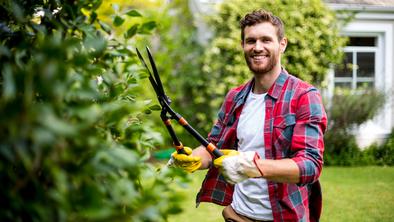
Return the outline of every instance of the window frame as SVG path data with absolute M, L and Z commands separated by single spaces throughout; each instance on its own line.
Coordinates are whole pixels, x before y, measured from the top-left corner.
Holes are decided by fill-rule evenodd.
M 383 65 L 378 61 L 379 47 L 380 46 L 373 46 L 375 47 L 367 46 L 369 47 L 363 46 L 348 46 L 344 48 L 344 52 L 347 53 L 351 53 L 352 55 L 352 64 L 356 64 L 358 65 L 357 57 L 357 53 L 374 53 L 374 76 L 372 77 L 359 77 L 358 74 L 358 69 L 352 69 L 352 76 L 350 77 L 336 77 L 335 74 L 335 70 L 334 73 L 334 87 L 336 83 L 349 83 L 350 81 L 351 89 L 353 90 L 357 90 L 357 84 L 361 82 L 367 82 L 365 83 L 373 82 L 373 87 L 376 88 L 377 70 L 381 70 L 380 66 Z M 378 39 L 379 36 L 373 36 Z

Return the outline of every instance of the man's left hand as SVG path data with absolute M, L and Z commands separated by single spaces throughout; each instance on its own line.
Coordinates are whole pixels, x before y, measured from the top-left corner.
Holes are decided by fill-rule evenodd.
M 249 178 L 259 177 L 263 176 L 256 165 L 256 161 L 261 157 L 254 151 L 239 152 L 234 150 L 227 150 L 223 149 L 221 151 L 224 155 L 214 160 L 214 164 L 221 172 L 225 178 L 228 183 L 234 184 L 238 183 Z

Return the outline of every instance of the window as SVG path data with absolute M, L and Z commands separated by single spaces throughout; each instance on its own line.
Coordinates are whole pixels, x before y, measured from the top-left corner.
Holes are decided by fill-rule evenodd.
M 342 64 L 338 65 L 335 70 L 334 87 L 343 87 L 352 89 L 356 89 L 362 87 L 368 87 L 370 88 L 375 87 L 376 69 L 377 65 L 376 61 L 376 54 L 378 50 L 377 37 L 364 37 L 350 36 L 348 46 L 344 49 L 345 55 Z

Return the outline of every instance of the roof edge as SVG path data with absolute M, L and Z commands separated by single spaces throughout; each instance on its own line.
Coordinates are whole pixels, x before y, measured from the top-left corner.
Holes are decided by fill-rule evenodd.
M 336 11 L 337 10 L 357 11 L 376 12 L 394 12 L 394 6 L 368 5 L 356 4 L 358 5 L 352 4 L 344 4 L 330 3 L 326 3 L 327 6 L 332 9 Z

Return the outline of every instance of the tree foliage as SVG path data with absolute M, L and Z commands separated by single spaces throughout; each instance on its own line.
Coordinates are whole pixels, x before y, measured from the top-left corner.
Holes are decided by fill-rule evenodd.
M 198 98 L 199 102 L 206 105 L 205 110 L 197 110 L 212 119 L 214 113 L 220 106 L 223 97 L 228 90 L 251 78 L 251 74 L 245 62 L 240 42 L 241 42 L 239 21 L 246 13 L 256 9 L 263 9 L 271 11 L 282 19 L 285 25 L 286 35 L 288 39 L 288 45 L 282 60 L 283 66 L 292 74 L 319 86 L 324 86 L 325 77 L 331 65 L 341 61 L 342 53 L 341 49 L 345 44 L 345 39 L 339 36 L 339 27 L 334 12 L 330 11 L 321 1 L 313 0 L 249 0 L 243 1 L 229 0 L 222 3 L 215 15 L 209 17 L 208 21 L 213 31 L 213 37 L 209 45 L 205 49 L 202 71 L 194 87 L 195 91 L 194 98 Z
M 236 75 L 243 79 L 250 76 L 249 71 L 244 65 L 244 59 L 241 52 L 239 20 L 248 12 L 257 9 L 263 9 L 268 10 L 281 18 L 285 25 L 286 36 L 288 39 L 288 45 L 282 61 L 284 67 L 291 73 L 306 81 L 314 83 L 319 83 L 324 80 L 330 65 L 341 61 L 342 51 L 346 39 L 339 36 L 339 29 L 337 20 L 334 12 L 332 11 L 320 1 L 314 0 L 297 0 L 293 1 L 281 0 L 271 1 L 265 0 L 253 1 L 251 0 L 239 2 L 230 0 L 223 3 L 220 8 L 217 16 L 212 17 L 211 23 L 214 28 L 215 32 L 208 58 L 213 60 L 224 59 L 223 65 L 216 68 L 213 64 L 212 67 L 207 63 L 209 71 L 216 71 L 221 67 L 221 73 L 230 73 L 226 76 Z
M 156 171 L 155 166 L 148 162 L 150 150 L 163 138 L 152 130 L 147 114 L 157 108 L 149 102 L 140 99 L 143 89 L 140 85 L 146 74 L 141 68 L 130 44 L 136 36 L 150 33 L 156 25 L 143 17 L 141 12 L 131 8 L 117 11 L 110 23 L 99 20 L 97 11 L 102 1 L 6 1 L 0 7 L 0 57 L 1 63 L 0 88 L 0 209 L 0 221 L 164 221 L 169 215 L 181 211 L 173 180 L 183 183 L 184 178 L 180 172 L 172 170 Z M 114 33 L 114 27 L 121 27 L 128 31 L 120 37 Z M 140 18 L 132 24 L 128 21 L 136 17 Z

